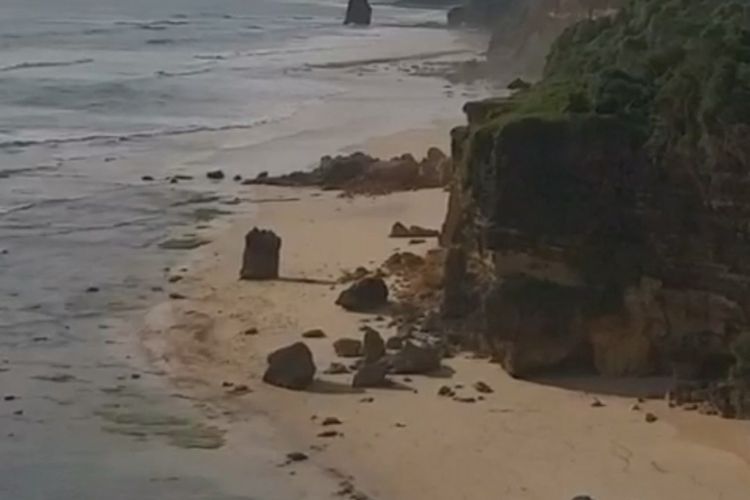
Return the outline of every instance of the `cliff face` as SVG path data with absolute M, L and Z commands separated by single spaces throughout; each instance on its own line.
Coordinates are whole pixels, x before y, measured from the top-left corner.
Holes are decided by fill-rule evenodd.
M 580 22 L 567 29 L 552 46 L 541 82 L 509 98 L 467 104 L 468 125 L 454 131 L 454 183 L 442 241 L 454 256 L 447 271 L 445 313 L 482 323 L 482 341 L 511 373 L 522 376 L 542 370 L 573 366 L 609 375 L 642 375 L 672 371 L 681 379 L 730 379 L 720 406 L 726 414 L 750 414 L 750 397 L 739 388 L 747 385 L 747 348 L 742 348 L 750 307 L 750 48 L 750 2 L 722 0 L 634 0 L 614 16 Z

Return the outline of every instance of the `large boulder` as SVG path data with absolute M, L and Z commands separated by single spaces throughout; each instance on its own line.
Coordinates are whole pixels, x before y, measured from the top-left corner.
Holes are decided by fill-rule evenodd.
M 336 302 L 336 304 L 348 310 L 358 312 L 366 312 L 376 310 L 386 305 L 388 301 L 388 288 L 382 278 L 374 277 L 366 277 L 354 283 L 340 294 Z
M 349 0 L 344 24 L 366 25 L 370 25 L 372 16 L 372 9 L 367 0 Z
M 388 363 L 383 358 L 375 362 L 363 364 L 357 371 L 354 376 L 352 382 L 352 386 L 356 388 L 381 387 L 389 385 L 387 377 L 390 368 Z
M 378 331 L 370 327 L 366 327 L 364 335 L 363 346 L 363 355 L 365 364 L 376 362 L 385 356 L 386 352 L 386 348 L 384 340 Z
M 268 366 L 263 378 L 264 383 L 293 390 L 304 390 L 312 384 L 316 370 L 312 354 L 307 345 L 301 342 L 297 342 L 286 347 L 281 348 L 271 353 L 267 358 Z
M 357 339 L 347 338 L 341 338 L 333 341 L 333 348 L 338 357 L 360 357 L 363 353 L 363 342 Z
M 279 274 L 281 239 L 272 231 L 255 228 L 245 235 L 245 246 L 240 274 L 241 279 L 250 280 L 266 280 L 278 278 Z
M 406 341 L 401 350 L 390 358 L 391 372 L 398 374 L 424 374 L 436 371 L 440 369 L 442 356 L 439 349 L 428 345 L 419 345 L 411 341 Z

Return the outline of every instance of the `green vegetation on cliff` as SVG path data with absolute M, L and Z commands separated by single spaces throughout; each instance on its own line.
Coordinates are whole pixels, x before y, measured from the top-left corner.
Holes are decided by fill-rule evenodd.
M 503 287 L 505 258 L 521 255 L 530 261 L 521 271 L 533 279 L 550 280 L 554 286 L 528 287 L 519 295 L 500 294 L 503 303 L 520 314 L 517 303 L 535 305 L 533 292 L 546 301 L 559 285 L 580 287 L 605 299 L 581 308 L 582 320 L 594 325 L 586 342 L 593 350 L 597 368 L 608 373 L 647 374 L 675 363 L 688 364 L 694 374 L 728 372 L 727 360 L 732 363 L 735 381 L 750 378 L 750 341 L 739 333 L 750 331 L 750 138 L 750 0 L 630 0 L 612 16 L 584 20 L 565 29 L 552 46 L 540 81 L 507 97 L 466 104 L 469 126 L 454 133 L 455 182 L 451 205 L 463 211 L 448 217 L 457 221 L 446 240 L 492 254 L 495 275 L 482 277 L 485 288 Z M 516 334 L 506 336 L 500 328 L 487 328 L 487 336 L 505 350 L 509 342 L 515 351 L 534 350 L 534 344 L 523 340 L 529 329 L 519 323 Z M 731 415 L 750 415 L 750 390 L 743 389 L 720 405 Z M 670 317 L 660 332 L 641 329 L 635 317 Z M 727 317 L 723 323 L 700 323 L 691 319 Z M 485 314 L 492 320 L 494 309 L 485 307 Z M 700 342 L 710 338 L 711 350 Z
M 586 113 L 619 116 L 640 128 L 656 158 L 689 160 L 692 166 L 702 165 L 710 169 L 719 161 L 725 161 L 735 154 L 746 152 L 741 140 L 750 121 L 750 3 L 746 0 L 632 0 L 614 16 L 580 22 L 569 28 L 556 40 L 548 56 L 542 80 L 530 90 L 517 94 L 511 103 L 512 115 Z M 503 123 L 515 117 L 506 115 Z M 744 163 L 746 158 L 734 158 Z

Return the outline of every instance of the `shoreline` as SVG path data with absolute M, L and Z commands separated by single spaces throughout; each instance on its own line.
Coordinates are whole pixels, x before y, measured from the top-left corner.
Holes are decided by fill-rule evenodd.
M 565 498 L 587 493 L 594 498 L 662 500 L 668 497 L 702 500 L 723 492 L 723 498 L 742 500 L 741 492 L 750 488 L 750 442 L 739 437 L 750 428 L 745 422 L 730 422 L 667 408 L 665 401 L 647 400 L 640 411 L 630 410 L 636 399 L 564 388 L 598 384 L 610 392 L 627 385 L 628 381 L 575 380 L 525 381 L 510 379 L 500 367 L 464 354 L 446 362 L 455 372 L 450 378 L 394 377 L 415 391 L 380 389 L 360 393 L 349 388 L 350 376 L 319 374 L 335 358 L 330 343 L 339 336 L 357 337 L 362 324 L 373 326 L 387 338 L 394 331 L 371 315 L 347 313 L 333 304 L 340 287 L 281 282 L 238 282 L 243 233 L 255 226 L 276 230 L 282 238 L 282 276 L 336 280 L 344 269 L 378 266 L 397 249 L 422 253 L 434 244 L 412 246 L 386 237 L 393 221 L 439 228 L 448 198 L 440 189 L 347 199 L 311 189 L 251 187 L 253 197 L 279 201 L 293 197 L 299 201 L 258 204 L 256 215 L 235 217 L 215 241 L 192 254 L 193 269 L 175 288 L 188 298 L 163 305 L 150 313 L 144 335 L 147 345 L 162 342 L 161 355 L 170 357 L 169 369 L 200 400 L 222 408 L 230 420 L 250 414 L 264 414 L 296 449 L 310 454 L 311 462 L 322 470 L 341 474 L 372 498 L 482 498 L 502 492 L 512 499 Z M 299 393 L 268 386 L 260 382 L 267 352 L 300 339 L 301 332 L 321 327 L 329 338 L 305 341 L 313 351 L 320 380 L 311 390 Z M 357 149 L 386 157 L 422 149 L 427 142 L 445 147 L 447 123 L 372 139 Z M 461 384 L 464 395 L 475 396 L 470 386 L 481 379 L 496 391 L 475 403 L 460 403 L 436 396 L 439 386 Z M 319 418 L 339 417 L 341 437 L 321 439 Z M 251 392 L 240 396 L 227 394 L 221 383 L 247 384 Z M 651 425 L 642 418 L 647 410 L 660 419 Z M 591 407 L 594 397 L 605 403 L 603 408 Z M 243 335 L 248 328 L 258 328 L 258 335 Z M 373 403 L 362 402 L 363 397 L 374 397 Z
M 253 219 L 255 212 L 275 204 L 257 190 L 250 190 L 230 180 L 236 173 L 248 178 L 265 169 L 277 174 L 298 169 L 349 144 L 360 144 L 368 137 L 460 116 L 459 92 L 482 92 L 453 85 L 454 98 L 448 98 L 443 80 L 406 75 L 394 64 L 370 69 L 365 78 L 346 70 L 323 70 L 303 79 L 312 85 L 335 86 L 338 92 L 308 101 L 290 116 L 249 130 L 200 133 L 122 144 L 67 145 L 56 153 L 67 158 L 47 175 L 42 167 L 38 176 L 11 175 L 3 187 L 39 188 L 48 195 L 61 184 L 73 194 L 54 209 L 18 212 L 24 215 L 2 253 L 2 261 L 19 280 L 6 280 L 11 316 L 4 319 L 9 349 L 0 368 L 6 394 L 17 399 L 3 403 L 7 436 L 0 449 L 14 458 L 2 473 L 0 490 L 12 497 L 51 496 L 73 500 L 81 490 L 104 497 L 127 490 L 144 497 L 171 500 L 194 498 L 229 499 L 250 496 L 267 500 L 330 498 L 343 479 L 311 462 L 280 468 L 293 444 L 262 411 L 225 416 L 223 408 L 189 395 L 196 380 L 169 380 L 168 374 L 148 361 L 136 336 L 142 315 L 155 304 L 171 305 L 169 276 L 183 267 L 190 269 L 203 250 L 165 250 L 158 245 L 169 240 L 210 240 L 229 229 L 232 219 Z M 53 234 L 53 239 L 37 246 L 25 227 L 35 217 L 43 219 L 39 235 Z M 61 462 L 66 469 L 42 484 L 33 480 L 39 471 L 56 470 Z M 228 175 L 222 183 L 206 179 L 206 172 L 220 168 Z M 46 153 L 42 147 L 14 157 L 14 163 Z M 372 53 L 391 52 L 399 41 L 394 39 Z M 41 295 L 24 296 L 49 280 Z M 406 44 L 395 53 L 419 50 Z M 68 212 L 79 227 L 70 227 Z M 280 204 L 297 205 L 297 201 L 285 200 Z M 365 51 L 348 49 L 354 56 Z

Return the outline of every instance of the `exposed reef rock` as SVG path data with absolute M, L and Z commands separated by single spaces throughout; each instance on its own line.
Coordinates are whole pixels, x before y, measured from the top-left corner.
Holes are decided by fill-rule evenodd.
M 349 0 L 344 24 L 366 25 L 370 25 L 372 16 L 372 9 L 367 0 Z
M 310 171 L 300 171 L 277 177 L 272 177 L 264 173 L 253 179 L 244 180 L 243 184 L 250 185 L 254 184 L 298 187 L 313 186 L 328 190 L 342 190 L 349 194 L 385 194 L 391 192 L 440 187 L 444 186 L 451 177 L 451 163 L 449 158 L 437 148 L 430 148 L 425 158 L 419 162 L 411 155 L 407 154 L 387 160 L 381 160 L 359 152 L 347 156 L 323 157 L 318 167 Z
M 750 44 L 748 3 L 725 0 L 678 0 L 671 2 L 634 0 L 614 16 L 583 21 L 567 29 L 552 46 L 542 80 L 509 96 L 466 105 L 468 125 L 453 131 L 454 180 L 440 243 L 447 247 L 443 315 L 484 325 L 483 342 L 510 373 L 519 376 L 566 368 L 585 369 L 608 375 L 641 375 L 672 373 L 680 380 L 703 380 L 716 390 L 710 400 L 727 415 L 748 416 L 749 350 L 735 347 L 750 324 L 750 209 L 748 179 L 750 170 Z

